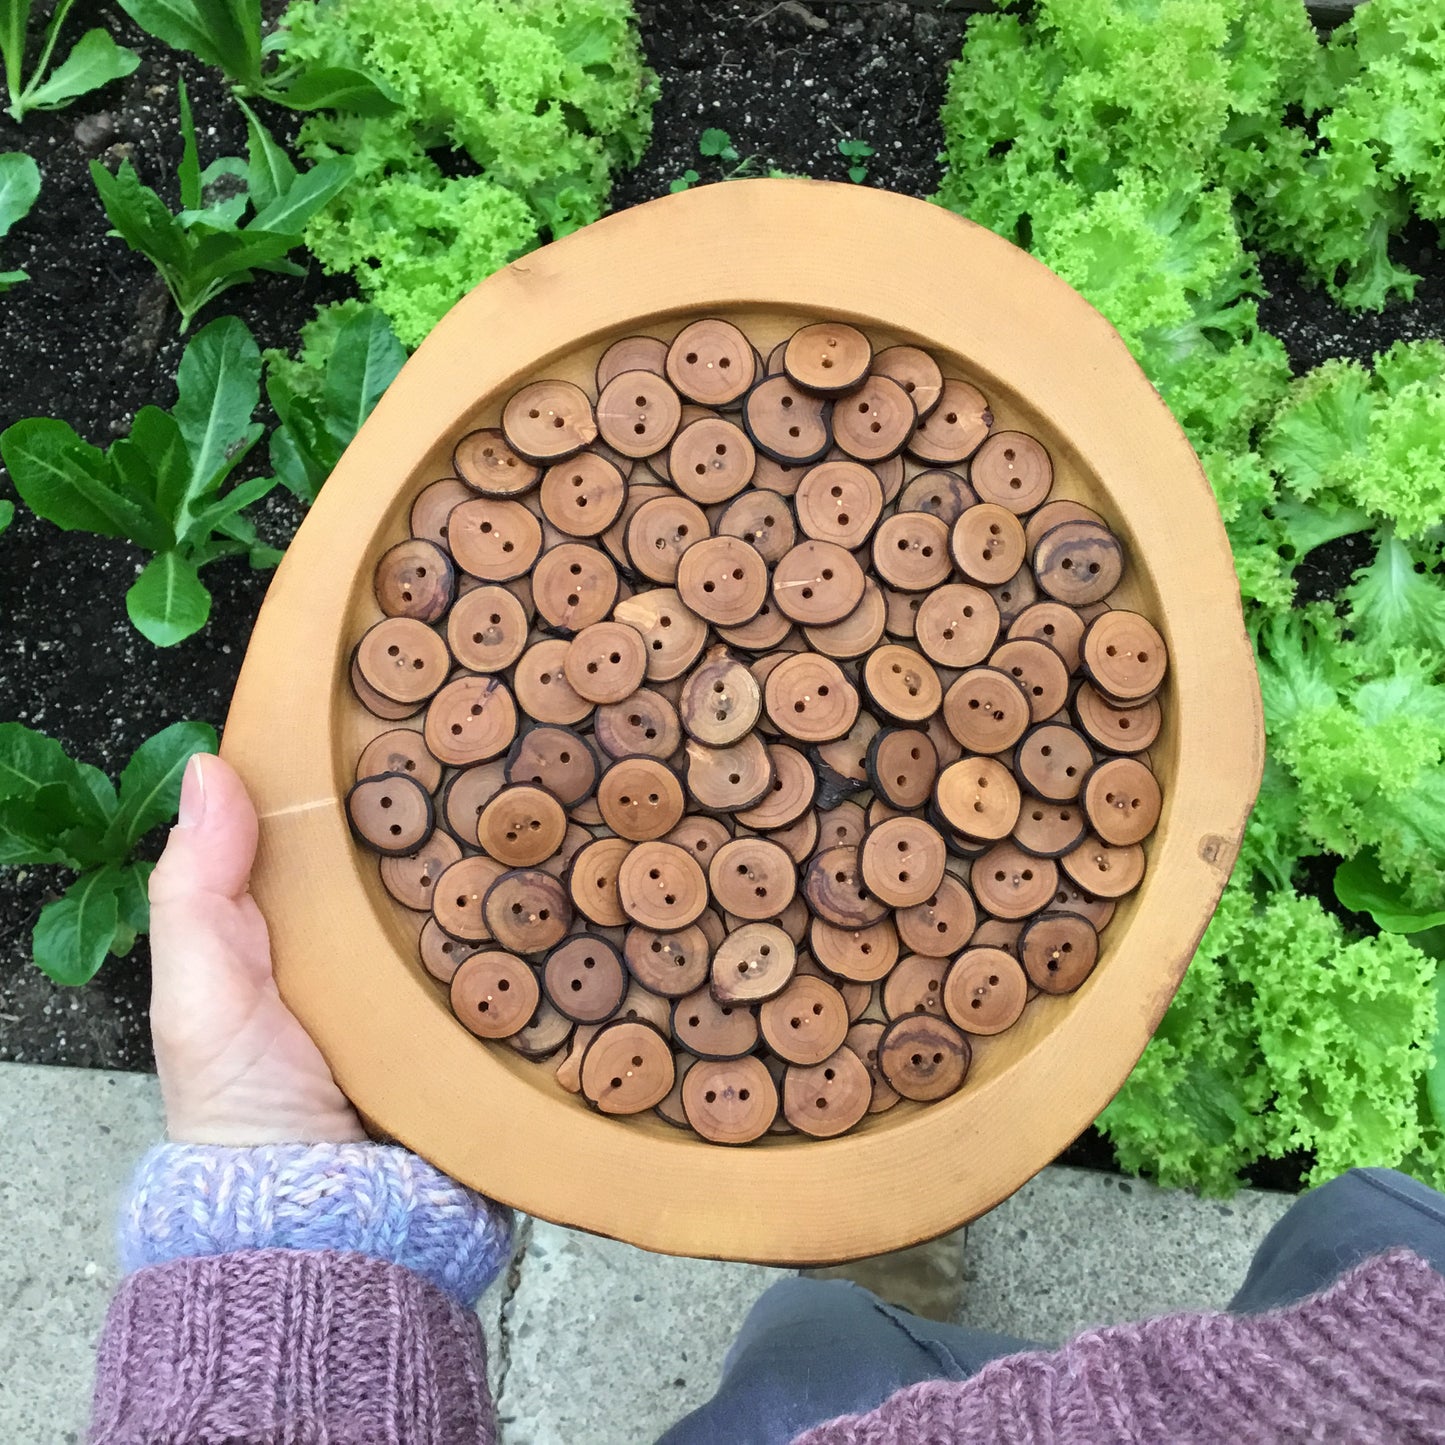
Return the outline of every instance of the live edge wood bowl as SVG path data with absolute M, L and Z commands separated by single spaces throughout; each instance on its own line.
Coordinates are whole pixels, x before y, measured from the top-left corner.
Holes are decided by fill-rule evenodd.
M 1126 1077 L 1167 1007 L 1229 874 L 1263 768 L 1262 710 L 1228 545 L 1207 481 L 1180 429 L 1108 323 L 1058 277 L 998 237 L 937 207 L 874 189 L 811 181 L 752 180 L 699 188 L 615 215 L 517 261 L 478 286 L 443 319 L 404 369 L 347 451 L 281 563 L 255 628 L 225 731 L 223 751 L 246 779 L 262 820 L 253 891 L 269 923 L 279 988 L 368 1122 L 471 1186 L 534 1215 L 673 1254 L 794 1264 L 836 1261 L 906 1247 L 974 1220 L 1020 1187 L 1094 1119 Z M 1037 999 L 1015 1027 L 977 1049 L 966 1089 L 936 1105 L 899 1105 L 833 1141 L 767 1137 L 743 1149 L 717 1148 L 650 1115 L 621 1120 L 596 1113 L 559 1088 L 551 1070 L 467 1034 L 416 957 L 416 920 L 383 891 L 373 857 L 354 846 L 343 805 L 360 749 L 389 725 L 362 709 L 347 683 L 350 647 L 376 614 L 371 575 L 383 549 L 406 536 L 408 508 L 421 485 L 448 474 L 451 442 L 473 427 L 496 425 L 504 401 L 522 382 L 550 375 L 589 384 L 597 355 L 614 339 L 644 331 L 670 338 L 687 318 L 729 317 L 764 349 L 816 318 L 849 320 L 881 345 L 918 343 L 988 396 L 998 425 L 1038 435 L 1055 459 L 1055 497 L 1074 497 L 1101 510 L 1126 544 L 1130 567 L 1116 597 L 1160 626 L 1170 655 L 1162 734 L 1150 752 L 1165 798 L 1142 886 L 1124 901 L 1106 936 L 1107 956 L 1078 993 Z

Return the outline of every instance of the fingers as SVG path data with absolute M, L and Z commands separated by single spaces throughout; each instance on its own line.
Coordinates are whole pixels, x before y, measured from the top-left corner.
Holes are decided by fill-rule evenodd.
M 198 894 L 237 899 L 246 893 L 257 844 L 258 825 L 256 814 L 242 781 L 231 766 L 216 755 L 198 754 L 189 762 L 183 780 L 178 824 L 173 828 L 150 883 L 150 900 L 157 909 Z

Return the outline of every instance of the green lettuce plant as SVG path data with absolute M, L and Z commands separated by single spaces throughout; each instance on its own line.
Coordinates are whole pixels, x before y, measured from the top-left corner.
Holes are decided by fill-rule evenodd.
M 118 45 L 108 31 L 99 27 L 86 31 L 59 65 L 51 69 L 61 31 L 75 0 L 57 0 L 39 38 L 39 52 L 27 76 L 25 60 L 34 0 L 0 0 L 0 53 L 9 101 L 5 112 L 19 124 L 30 111 L 60 109 L 78 97 L 133 72 L 140 63 L 136 52 Z
M 201 568 L 224 556 L 247 555 L 254 567 L 274 567 L 281 554 L 261 543 L 245 510 L 276 486 L 275 477 L 253 479 L 224 489 L 227 480 L 261 436 L 263 427 L 251 419 L 259 402 L 260 353 L 248 329 L 238 318 L 224 317 L 203 328 L 185 350 L 177 375 L 178 400 L 169 412 L 147 405 L 137 412 L 130 433 L 103 450 L 86 442 L 64 421 L 37 417 L 16 422 L 0 435 L 0 454 L 23 501 L 38 515 L 62 528 L 127 539 L 152 555 L 125 597 L 131 622 L 156 646 L 171 646 L 198 631 L 210 616 L 211 596 L 198 575 Z
M 141 744 L 124 768 L 117 787 L 99 769 L 71 758 L 58 741 L 17 722 L 0 723 L 0 866 L 60 865 L 79 874 L 60 898 L 43 906 L 33 932 L 33 962 L 56 983 L 75 986 L 89 982 L 109 954 L 125 958 L 138 935 L 149 930 L 147 886 L 153 864 L 135 857 L 136 848 L 146 834 L 175 815 L 183 771 L 193 753 L 216 751 L 216 733 L 207 723 L 178 721 Z
M 14 224 L 25 217 L 33 206 L 40 190 L 40 171 L 34 160 L 23 152 L 0 154 L 0 240 L 6 235 Z M 29 278 L 23 270 L 0 271 L 0 293 Z

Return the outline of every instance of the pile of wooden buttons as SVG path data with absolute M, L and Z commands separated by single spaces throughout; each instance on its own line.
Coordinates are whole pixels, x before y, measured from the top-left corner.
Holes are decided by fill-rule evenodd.
M 805 326 L 763 357 L 736 325 L 706 317 L 667 339 L 628 336 L 600 355 L 594 396 L 568 380 L 536 380 L 507 400 L 499 424 L 459 438 L 450 475 L 423 488 L 411 506 L 411 536 L 382 555 L 374 577 L 381 617 L 357 642 L 350 677 L 364 707 L 395 724 L 362 752 L 347 807 L 355 836 L 381 853 L 381 882 L 421 923 L 419 956 L 467 1030 L 553 1065 L 561 1085 L 608 1115 L 652 1111 L 717 1143 L 742 1144 L 771 1132 L 833 1137 L 902 1100 L 936 1101 L 961 1088 L 979 1041 L 1011 1027 L 1034 996 L 1069 993 L 1090 977 L 1115 901 L 1139 885 L 1162 798 L 1146 752 L 1158 734 L 1166 647 L 1148 619 L 1109 603 L 1124 570 L 1124 547 L 1100 514 L 1053 492 L 1051 456 L 1034 436 L 995 428 L 987 398 L 915 346 L 875 348 L 859 329 L 829 320 Z

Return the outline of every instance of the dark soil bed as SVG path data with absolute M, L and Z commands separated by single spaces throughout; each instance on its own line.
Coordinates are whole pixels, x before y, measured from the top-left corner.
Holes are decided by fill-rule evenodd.
M 0 317 L 0 427 L 30 414 L 62 417 L 98 445 L 125 431 L 138 406 L 174 400 L 174 374 L 183 346 L 168 299 L 149 263 L 110 237 L 88 173 L 88 161 L 130 155 L 146 181 L 172 176 L 181 149 L 175 118 L 175 80 L 185 75 L 200 127 L 203 160 L 244 151 L 244 125 L 211 72 L 143 36 L 106 6 L 82 1 L 66 33 L 103 22 L 146 58 L 138 72 L 68 111 L 28 117 L 23 130 L 0 118 L 0 151 L 27 149 L 44 171 L 41 200 L 5 243 L 6 265 L 27 268 L 33 280 L 7 294 Z M 963 10 L 884 3 L 821 4 L 761 3 L 640 5 L 644 47 L 663 84 L 652 145 L 640 168 L 619 181 L 614 200 L 619 208 L 652 199 L 691 167 L 705 180 L 720 179 L 727 168 L 697 155 L 698 135 L 708 126 L 726 129 L 741 155 L 792 173 L 844 180 L 848 163 L 836 150 L 839 139 L 863 139 L 874 147 L 867 183 L 926 197 L 939 182 L 939 111 L 948 60 L 958 53 L 968 16 Z M 221 723 L 268 577 L 230 560 L 205 572 L 215 603 L 208 628 L 176 649 L 155 650 L 129 626 L 122 599 L 142 560 L 130 545 L 57 530 L 21 509 L 0 544 L 0 713 L 55 734 L 77 755 L 114 773 L 143 738 L 173 720 L 190 716 Z M 29 962 L 29 933 L 39 909 L 66 881 L 57 869 L 0 872 L 0 1059 L 134 1070 L 152 1065 L 145 1019 L 149 964 L 143 939 L 129 960 L 109 963 L 85 991 L 56 989 Z M 1423 227 L 1402 242 L 1401 254 L 1426 275 L 1414 302 L 1372 317 L 1347 316 L 1281 265 L 1267 263 L 1266 324 L 1283 338 L 1298 369 L 1335 355 L 1364 356 L 1400 337 L 1445 335 L 1445 261 Z M 239 313 L 264 346 L 289 347 L 317 302 L 347 293 L 346 284 L 314 272 L 303 279 L 264 277 L 223 297 L 200 317 Z M 1316 556 L 1312 587 L 1332 591 L 1360 561 L 1343 553 Z M 299 519 L 293 506 L 280 497 L 268 504 L 264 527 L 282 544 Z M 1113 1155 L 1092 1131 L 1065 1156 L 1071 1162 L 1108 1166 Z M 1293 1184 L 1299 1169 L 1292 1162 L 1270 1170 L 1259 1182 Z M 279 136 L 295 125 L 283 111 L 267 115 Z

